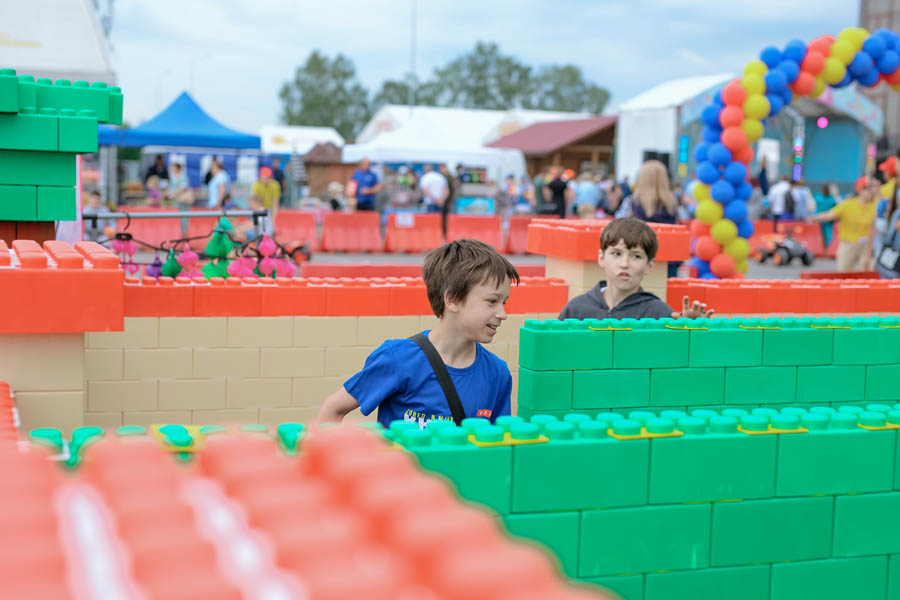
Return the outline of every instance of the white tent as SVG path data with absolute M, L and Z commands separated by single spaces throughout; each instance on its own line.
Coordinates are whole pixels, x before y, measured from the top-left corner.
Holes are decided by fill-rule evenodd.
M 109 57 L 107 42 L 103 33 L 91 0 L 3 0 L 0 5 L 0 63 L 3 67 L 14 68 L 18 73 L 55 79 L 98 81 L 115 84 L 116 78 Z
M 344 140 L 334 128 L 328 127 L 296 126 L 264 125 L 260 130 L 261 148 L 264 153 L 271 154 L 305 154 L 318 143 L 330 142 L 339 147 L 344 144 Z

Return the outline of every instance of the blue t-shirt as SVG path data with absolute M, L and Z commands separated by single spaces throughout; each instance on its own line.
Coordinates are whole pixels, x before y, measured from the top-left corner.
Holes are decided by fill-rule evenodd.
M 375 194 L 364 194 L 360 191 L 364 188 L 370 188 L 374 186 L 378 183 L 378 176 L 371 170 L 364 171 L 358 168 L 353 174 L 351 179 L 357 182 L 357 191 L 356 195 L 357 201 L 357 206 L 369 207 L 374 206 L 376 197 Z
M 415 421 L 423 428 L 430 419 L 453 419 L 448 403 L 435 374 L 423 351 L 412 339 L 392 339 L 384 342 L 369 355 L 362 370 L 344 383 L 345 390 L 359 402 L 362 414 L 367 415 L 378 407 L 378 421 L 387 428 L 393 420 Z M 512 380 L 506 363 L 476 342 L 476 358 L 471 366 L 463 368 L 446 367 L 460 398 L 466 417 L 483 417 L 494 421 L 497 416 L 509 415 Z

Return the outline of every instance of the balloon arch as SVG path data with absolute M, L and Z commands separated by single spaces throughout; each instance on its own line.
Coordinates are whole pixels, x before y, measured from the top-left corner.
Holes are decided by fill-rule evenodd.
M 807 44 L 797 40 L 789 41 L 783 51 L 769 46 L 745 66 L 743 76 L 728 83 L 716 94 L 713 102 L 702 111 L 703 141 L 695 147 L 693 155 L 698 165 L 693 195 L 698 202 L 695 219 L 691 224 L 691 233 L 696 240 L 692 262 L 701 277 L 712 278 L 741 277 L 746 271 L 750 246 L 748 240 L 753 235 L 753 223 L 748 217 L 747 201 L 752 194 L 748 166 L 754 158 L 752 145 L 764 134 L 766 118 L 776 115 L 797 96 L 819 97 L 827 87 L 842 88 L 856 81 L 867 87 L 875 87 L 883 80 L 900 92 L 900 35 L 884 28 L 871 33 L 862 28 L 845 28 L 838 36 L 824 35 Z

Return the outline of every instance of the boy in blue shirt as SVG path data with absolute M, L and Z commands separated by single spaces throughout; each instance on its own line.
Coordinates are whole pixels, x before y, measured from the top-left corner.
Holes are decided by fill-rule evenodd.
M 493 422 L 498 416 L 510 414 L 511 376 L 506 363 L 481 345 L 490 342 L 507 314 L 504 306 L 509 297 L 511 281 L 519 282 L 519 276 L 510 262 L 490 246 L 477 240 L 462 239 L 452 242 L 427 254 L 423 268 L 423 276 L 432 310 L 440 320 L 434 329 L 422 332 L 436 349 L 448 372 L 459 397 L 466 417 L 485 417 Z M 363 369 L 325 400 L 315 421 L 338 421 L 358 407 L 365 416 L 378 408 L 378 422 L 385 426 L 398 419 L 415 422 L 422 428 L 432 419 L 453 419 L 448 401 L 424 352 L 413 339 L 392 339 L 386 341 L 370 354 Z

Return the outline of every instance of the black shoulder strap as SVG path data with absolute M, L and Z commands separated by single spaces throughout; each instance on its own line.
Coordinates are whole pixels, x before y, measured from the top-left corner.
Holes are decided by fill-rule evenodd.
M 424 334 L 419 333 L 408 339 L 415 341 L 425 354 L 434 372 L 443 391 L 450 409 L 453 419 L 457 425 L 461 425 L 465 415 L 460 399 L 444 363 L 436 349 Z

